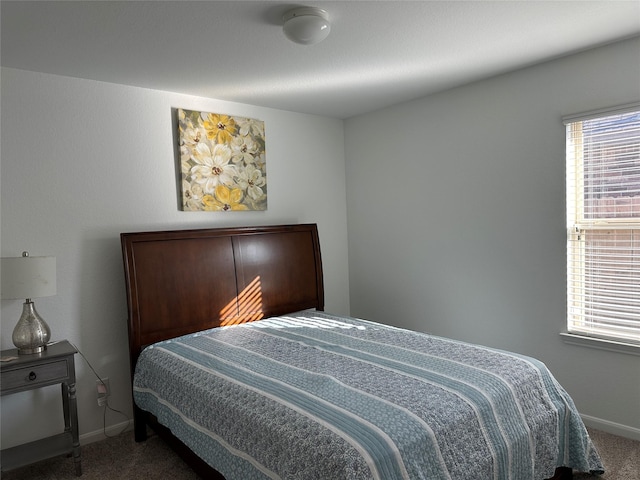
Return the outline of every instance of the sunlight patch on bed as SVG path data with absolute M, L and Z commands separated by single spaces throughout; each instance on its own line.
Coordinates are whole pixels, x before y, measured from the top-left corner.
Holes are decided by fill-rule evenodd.
M 280 329 L 287 328 L 307 328 L 330 329 L 350 329 L 354 328 L 360 330 L 364 330 L 366 327 L 359 325 L 355 325 L 329 318 L 315 317 L 311 318 L 307 317 L 281 316 L 266 319 L 252 325 L 252 327 L 259 328 L 276 328 Z

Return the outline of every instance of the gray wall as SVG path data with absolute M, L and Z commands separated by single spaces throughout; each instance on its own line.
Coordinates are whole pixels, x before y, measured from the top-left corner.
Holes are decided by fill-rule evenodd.
M 345 122 L 351 311 L 353 315 L 535 356 L 544 361 L 573 397 L 588 424 L 640 439 L 640 357 L 564 344 L 559 335 L 565 325 L 565 137 L 561 116 L 640 100 L 640 40 L 635 39 L 536 66 L 351 119 Z

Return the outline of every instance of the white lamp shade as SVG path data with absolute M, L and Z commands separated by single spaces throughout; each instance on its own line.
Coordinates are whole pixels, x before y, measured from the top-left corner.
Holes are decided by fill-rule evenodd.
M 306 45 L 310 45 L 315 44 L 323 40 L 329 35 L 331 28 L 327 13 L 321 9 L 310 7 L 305 7 L 292 10 L 286 13 L 283 17 L 284 22 L 283 29 L 286 36 L 295 43 Z
M 2 299 L 22 299 L 43 297 L 56 295 L 56 257 L 45 256 L 39 257 L 24 256 L 22 257 L 1 257 L 1 295 Z

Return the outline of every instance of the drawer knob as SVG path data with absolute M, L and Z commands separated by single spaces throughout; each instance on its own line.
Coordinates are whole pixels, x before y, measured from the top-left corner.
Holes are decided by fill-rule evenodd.
M 29 374 L 28 379 L 31 381 L 35 380 L 37 376 L 35 372 L 31 371 Z

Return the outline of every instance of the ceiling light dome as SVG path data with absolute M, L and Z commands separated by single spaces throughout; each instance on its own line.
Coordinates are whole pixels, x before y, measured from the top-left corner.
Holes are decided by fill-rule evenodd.
M 291 40 L 296 43 L 307 45 L 315 44 L 325 39 L 329 34 L 331 29 L 331 25 L 328 19 L 328 15 L 326 11 L 319 8 L 311 7 L 301 7 L 286 12 L 283 16 L 284 23 L 283 28 L 284 34 Z

